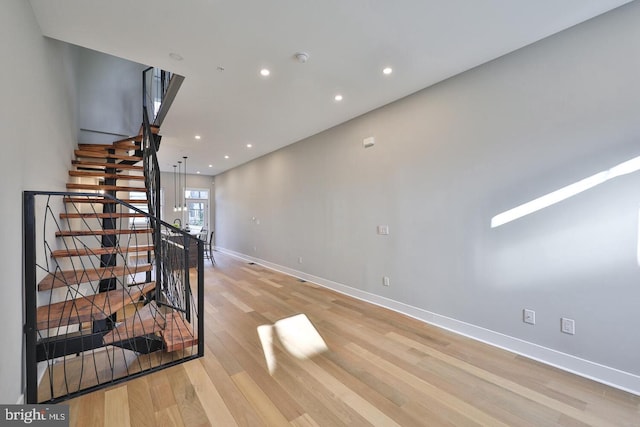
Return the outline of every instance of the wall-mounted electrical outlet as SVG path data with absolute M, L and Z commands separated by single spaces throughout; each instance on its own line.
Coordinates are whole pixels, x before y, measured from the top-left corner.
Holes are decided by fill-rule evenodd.
M 561 318 L 561 332 L 568 334 L 574 335 L 575 333 L 575 323 L 574 319 L 564 318 L 565 317 Z
M 383 286 L 387 286 L 386 287 L 390 286 L 390 281 L 389 277 L 385 276 L 383 278 L 382 284 L 383 282 Z
M 535 325 L 535 311 L 530 309 L 523 309 L 523 322 L 533 325 Z
M 377 228 L 377 234 L 382 235 L 389 235 L 389 226 L 387 225 L 378 225 Z

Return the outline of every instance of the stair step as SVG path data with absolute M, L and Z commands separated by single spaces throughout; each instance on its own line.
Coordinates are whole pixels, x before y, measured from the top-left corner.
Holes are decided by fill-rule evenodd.
M 94 144 L 78 143 L 78 149 L 82 151 L 98 151 L 102 152 L 110 150 L 126 151 L 130 151 L 135 149 L 136 147 L 132 145 L 127 145 L 120 147 L 116 146 L 112 144 Z
M 107 149 L 112 148 L 112 144 L 97 144 L 79 143 L 78 145 L 78 149 L 85 150 L 103 150 Z
M 79 177 L 85 177 L 108 178 L 116 179 L 135 180 L 143 180 L 146 178 L 142 175 L 131 175 L 115 174 L 107 173 L 103 171 L 96 171 L 98 172 L 90 171 L 86 171 L 70 170 L 69 173 L 70 176 Z
M 118 203 L 117 201 L 109 198 L 101 197 L 74 197 L 64 196 L 64 203 L 88 203 L 107 204 L 111 204 Z M 131 204 L 138 204 L 142 201 L 139 199 L 117 199 L 120 201 Z M 143 201 L 146 203 L 146 200 Z
M 42 279 L 38 285 L 38 290 L 43 291 L 66 286 L 69 286 L 117 277 L 121 277 L 124 284 L 126 282 L 125 278 L 128 277 L 134 279 L 137 274 L 152 271 L 153 267 L 151 264 L 136 264 L 138 265 L 117 266 L 113 266 L 101 268 L 82 270 L 76 270 L 58 271 L 54 273 L 50 273 Z
M 72 219 L 85 218 L 85 219 L 92 218 L 103 219 L 132 218 L 142 218 L 148 216 L 145 214 L 135 212 L 135 213 L 128 212 L 118 213 L 102 213 L 94 212 L 92 213 L 61 213 L 60 216 L 61 219 Z
M 153 232 L 153 229 L 149 228 L 138 228 L 136 229 L 108 229 L 86 230 L 61 230 L 56 232 L 56 236 L 60 237 L 67 236 L 74 236 L 113 235 L 143 234 L 149 234 Z
M 139 156 L 132 156 L 125 154 L 109 154 L 104 151 L 92 150 L 74 150 L 74 154 L 78 157 L 97 158 L 109 159 L 128 160 L 142 161 L 144 159 Z
M 142 171 L 144 170 L 143 166 L 137 165 L 133 165 L 117 163 L 98 162 L 90 161 L 76 160 L 72 160 L 72 164 L 78 167 L 95 168 L 101 168 L 121 170 L 131 170 Z
M 66 185 L 67 189 L 85 190 L 108 191 L 113 191 L 132 192 L 130 191 L 139 192 L 146 192 L 146 188 L 144 187 L 119 186 L 115 185 L 105 185 L 89 184 L 67 183 Z
M 108 255 L 120 253 L 127 253 L 148 252 L 154 249 L 154 245 L 135 245 L 137 246 L 121 247 L 111 247 L 89 248 L 80 248 L 55 250 L 51 252 L 51 257 L 55 258 L 82 256 Z
M 155 288 L 155 282 L 148 282 L 144 287 L 128 288 L 122 288 L 110 291 L 87 296 L 81 296 L 78 298 L 38 307 L 37 312 L 37 329 L 41 330 L 105 319 L 122 308 L 126 305 L 136 303 L 142 294 L 146 294 Z
M 166 351 L 171 352 L 187 348 L 197 344 L 198 339 L 193 330 L 192 326 L 184 320 L 180 313 L 174 311 L 167 314 L 166 317 L 166 325 L 164 330 L 162 333 L 164 341 L 166 345 Z
M 151 302 L 140 309 L 132 316 L 125 319 L 112 330 L 103 336 L 103 344 L 108 345 L 117 342 L 134 338 L 140 336 L 147 335 L 162 331 L 165 327 L 165 320 L 164 315 L 159 311 L 155 302 Z
M 137 142 L 132 140 L 133 141 L 127 142 L 118 142 L 114 143 L 114 147 L 117 149 L 122 149 L 126 150 L 139 152 L 142 150 L 141 146 L 141 142 Z
M 128 144 L 137 143 L 138 147 L 141 142 L 143 137 L 142 135 L 135 135 L 137 136 L 133 136 L 121 139 L 113 142 L 112 145 L 116 147 L 117 147 Z
M 154 124 L 150 124 L 150 127 L 152 134 L 158 134 L 159 132 L 159 126 Z M 143 133 L 143 126 L 142 124 L 139 130 L 139 135 L 142 135 Z

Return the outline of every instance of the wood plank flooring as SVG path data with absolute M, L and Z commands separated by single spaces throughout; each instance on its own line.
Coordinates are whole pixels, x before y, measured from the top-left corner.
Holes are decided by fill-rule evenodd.
M 215 270 L 207 263 L 205 278 L 205 357 L 68 401 L 72 426 L 306 426 L 640 426 L 640 397 L 599 384 L 425 324 L 394 312 L 353 299 L 315 285 L 217 253 Z M 329 349 L 308 358 L 297 358 L 288 348 L 297 331 L 287 334 L 278 329 L 277 321 L 304 313 Z M 257 329 L 260 325 L 274 325 L 272 339 L 260 339 Z M 273 354 L 271 375 L 264 354 Z

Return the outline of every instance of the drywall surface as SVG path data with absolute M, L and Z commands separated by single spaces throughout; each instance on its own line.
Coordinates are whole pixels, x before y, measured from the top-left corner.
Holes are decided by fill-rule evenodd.
M 73 56 L 67 45 L 44 38 L 41 33 L 28 2 L 20 0 L 0 1 L 0 56 L 8 60 L 3 66 L 3 93 L 0 105 L 0 131 L 4 161 L 0 173 L 0 197 L 5 208 L 2 223 L 3 244 L 0 249 L 0 270 L 3 278 L 2 293 L 0 300 L 0 340 L 5 350 L 0 353 L 0 403 L 15 404 L 22 393 L 22 324 L 22 190 L 63 190 L 75 143 L 75 95 L 72 84 L 74 79 Z
M 220 248 L 383 298 L 466 324 L 522 341 L 628 374 L 640 394 L 640 334 L 636 330 L 640 286 L 639 245 L 640 171 L 617 176 L 575 196 L 504 225 L 491 229 L 490 222 L 495 215 L 640 156 L 640 2 L 628 5 L 237 168 L 216 177 L 216 243 Z M 576 335 L 560 333 L 560 317 L 575 319 Z M 522 323 L 522 308 L 536 310 L 536 326 Z M 375 146 L 363 149 L 363 138 L 375 137 Z M 389 235 L 377 235 L 377 225 L 388 225 Z M 383 276 L 389 277 L 390 287 L 383 286 Z M 402 70 L 394 70 L 394 78 L 401 78 Z
M 77 90 L 77 103 L 83 107 L 78 110 L 78 124 L 79 128 L 78 141 L 82 143 L 110 143 L 122 136 L 137 135 L 142 122 L 142 72 L 147 66 L 99 52 L 79 47 L 73 47 L 76 56 L 77 78 L 76 84 Z
M 214 181 L 212 176 L 197 174 L 187 174 L 186 181 L 186 187 L 184 175 L 163 172 L 161 175 L 161 184 L 163 196 L 162 204 L 161 219 L 173 225 L 175 219 L 179 219 L 184 226 L 187 222 L 186 211 L 174 211 L 174 209 L 184 202 L 183 193 L 184 189 L 201 190 L 209 190 L 209 207 L 208 205 L 209 216 L 206 220 L 205 227 L 210 231 L 214 222 L 215 206 L 214 199 Z

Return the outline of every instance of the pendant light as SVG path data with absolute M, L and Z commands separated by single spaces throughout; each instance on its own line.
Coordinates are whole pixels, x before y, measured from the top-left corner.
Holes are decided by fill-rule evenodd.
M 174 164 L 173 167 L 174 173 L 173 171 L 174 195 L 174 206 L 173 211 L 176 212 L 177 212 L 178 208 L 177 207 L 177 192 L 176 173 L 176 169 L 177 165 Z
M 179 192 L 182 187 L 181 183 L 182 175 L 182 169 L 181 167 L 182 161 L 178 161 L 178 193 L 176 198 L 177 210 L 178 212 L 182 211 L 182 197 L 181 197 Z
M 187 156 L 183 156 L 184 161 L 185 165 L 184 172 L 184 190 L 183 192 L 184 200 L 183 211 L 187 211 L 186 193 L 187 187 Z

